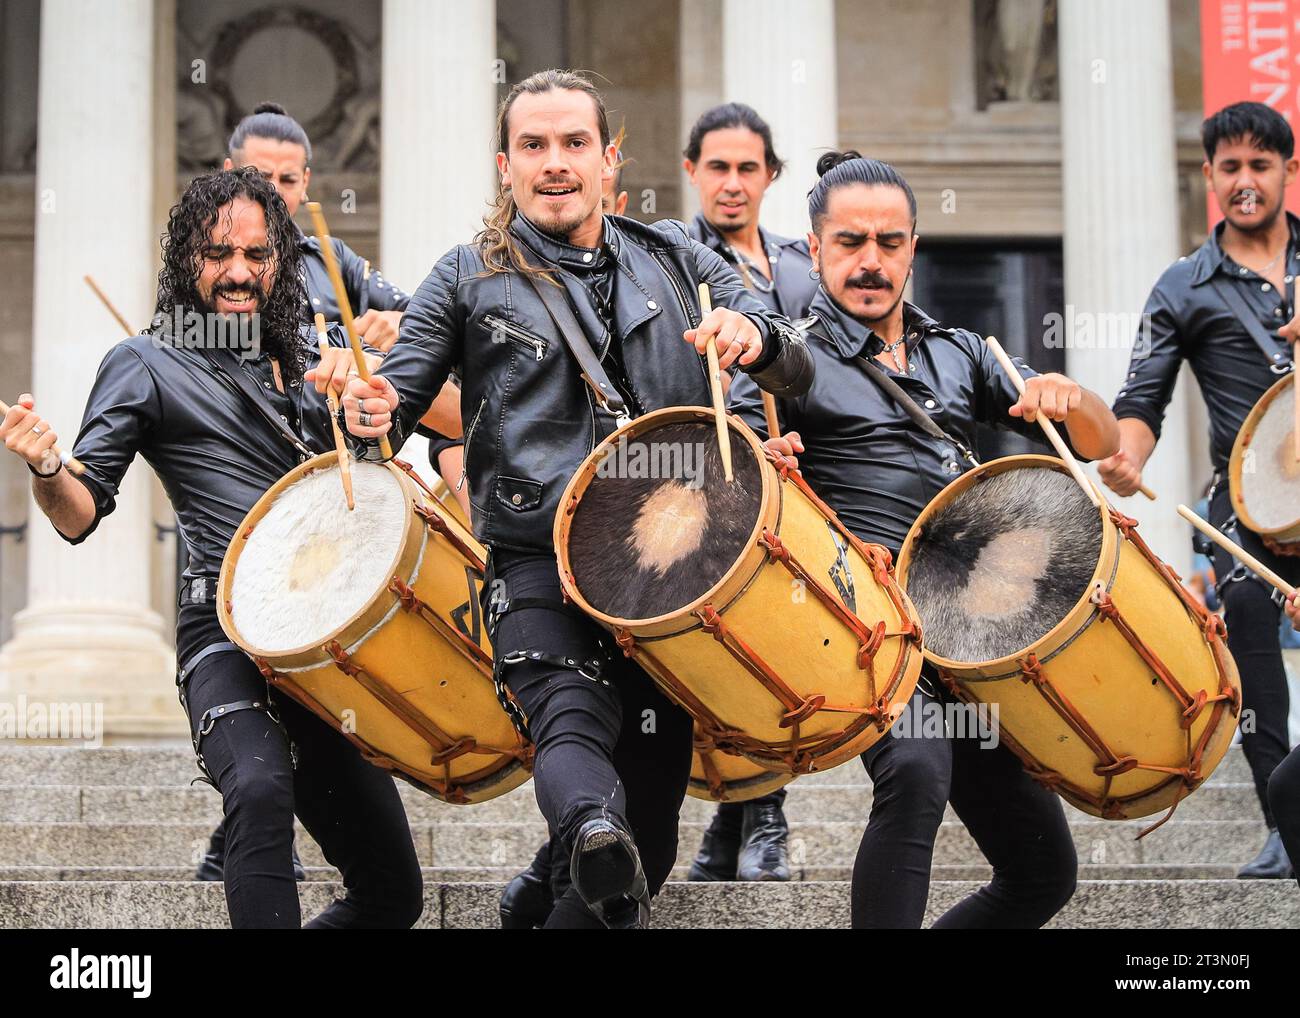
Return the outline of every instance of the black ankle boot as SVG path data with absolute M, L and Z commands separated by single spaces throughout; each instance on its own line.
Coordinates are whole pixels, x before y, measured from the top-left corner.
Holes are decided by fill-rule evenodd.
M 596 818 L 582 824 L 575 839 L 570 866 L 571 880 L 579 895 L 594 915 L 609 929 L 648 929 L 650 914 L 649 894 L 637 850 L 630 835 L 608 820 Z
M 1266 842 L 1256 858 L 1240 870 L 1236 876 L 1240 879 L 1286 879 L 1296 875 L 1292 864 L 1283 845 L 1280 834 L 1276 829 L 1270 829 Z
M 506 887 L 500 900 L 499 909 L 502 929 L 531 929 L 543 926 L 550 914 L 554 904 L 550 879 L 550 858 L 545 845 L 537 854 L 526 869 L 513 878 Z
M 769 795 L 745 804 L 737 876 L 741 881 L 788 881 L 791 877 L 787 850 L 788 824 L 779 801 L 773 801 Z
M 688 879 L 692 881 L 733 881 L 737 879 L 737 869 L 741 843 L 744 809 L 744 803 L 720 803 L 702 839 L 700 848 L 689 870 Z

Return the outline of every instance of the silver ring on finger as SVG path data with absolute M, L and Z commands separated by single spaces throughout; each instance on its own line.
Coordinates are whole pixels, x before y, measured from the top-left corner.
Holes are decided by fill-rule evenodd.
M 34 425 L 31 429 L 31 433 L 36 436 L 43 434 L 43 430 L 38 425 Z
M 371 427 L 371 415 L 363 410 L 358 410 L 358 418 L 360 426 L 365 427 Z

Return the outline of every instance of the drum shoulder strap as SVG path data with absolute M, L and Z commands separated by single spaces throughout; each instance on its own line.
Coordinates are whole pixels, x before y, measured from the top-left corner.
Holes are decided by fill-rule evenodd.
M 260 388 L 246 372 L 233 359 L 229 352 L 224 350 L 202 349 L 202 353 L 212 366 L 220 379 L 230 387 L 267 422 L 274 432 L 294 447 L 300 456 L 307 459 L 316 455 L 282 419 Z
M 539 279 L 535 273 L 523 271 L 523 275 L 542 301 L 569 351 L 577 362 L 583 379 L 592 390 L 598 404 L 622 423 L 629 416 L 625 401 L 610 380 L 563 294 L 563 288 Z M 545 266 L 547 272 L 557 274 L 562 271 L 553 266 Z
M 1281 343 L 1265 330 L 1256 316 L 1252 314 L 1239 293 L 1231 286 L 1216 278 L 1211 278 L 1210 284 L 1267 359 L 1271 370 L 1276 374 L 1283 374 L 1292 366 L 1290 357 L 1283 358 L 1279 356 L 1287 345 Z
M 973 452 L 961 441 L 937 425 L 934 421 L 888 374 L 869 358 L 860 355 L 853 358 L 867 374 L 907 415 L 923 432 L 932 437 L 952 444 L 967 462 L 978 467 L 979 461 Z M 813 324 L 807 331 L 815 332 L 818 336 L 829 343 L 830 339 Z

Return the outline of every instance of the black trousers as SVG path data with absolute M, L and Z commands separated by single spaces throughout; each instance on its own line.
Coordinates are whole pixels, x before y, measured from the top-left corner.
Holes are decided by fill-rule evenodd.
M 311 928 L 409 928 L 419 919 L 423 906 L 422 878 L 405 812 L 390 774 L 366 762 L 343 735 L 297 704 L 270 693 L 279 722 L 262 709 L 226 709 L 197 740 L 203 764 L 222 795 L 226 831 L 225 890 L 231 923 L 234 928 L 298 928 L 302 921 L 291 857 L 295 813 L 341 875 L 347 892 L 307 925 Z M 224 651 L 204 657 L 182 680 L 181 693 L 195 735 L 209 709 L 249 701 L 268 702 L 267 684 L 251 660 L 238 651 Z M 182 666 L 203 648 L 226 640 L 210 604 L 182 606 L 178 622 L 178 658 Z
M 1296 870 L 1297 882 L 1300 883 L 1300 830 L 1300 746 L 1289 754 L 1273 771 L 1268 781 L 1268 794 L 1273 817 L 1292 865 Z
M 692 723 L 689 715 L 666 698 L 641 668 L 624 657 L 604 630 L 562 600 L 555 557 L 492 552 L 483 596 L 499 677 L 521 706 L 535 747 L 534 786 L 539 807 L 568 856 L 580 826 L 591 818 L 605 817 L 622 826 L 635 840 L 651 894 L 658 893 L 676 860 L 680 808 L 688 782 L 692 749 Z M 557 900 L 546 927 L 595 928 L 602 926 L 571 886 Z M 541 655 L 512 661 L 518 653 Z
M 1242 710 L 1239 724 L 1242 735 L 1242 748 L 1248 763 L 1266 822 L 1270 828 L 1276 826 L 1267 790 L 1270 776 L 1289 752 L 1288 724 L 1289 694 L 1280 643 L 1281 606 L 1272 598 L 1272 586 L 1239 568 L 1229 554 L 1215 546 L 1213 563 L 1228 632 L 1227 643 L 1239 671 L 1242 688 Z M 1259 536 L 1234 520 L 1227 482 L 1217 485 L 1210 507 L 1210 521 L 1263 563 L 1292 584 L 1300 584 L 1300 557 L 1275 555 L 1266 548 Z
M 852 924 L 854 928 L 920 928 L 927 902 L 935 840 L 948 801 L 994 869 L 991 882 L 954 906 L 934 923 L 934 928 L 1036 928 L 1043 925 L 1070 900 L 1077 882 L 1077 856 L 1060 798 L 1030 780 L 1017 758 L 1003 745 L 985 749 L 977 738 L 894 736 L 913 731 L 910 713 L 937 710 L 944 701 L 932 693 L 929 664 L 906 712 L 893 729 L 861 757 L 875 788 L 871 811 L 854 865 L 852 887 Z

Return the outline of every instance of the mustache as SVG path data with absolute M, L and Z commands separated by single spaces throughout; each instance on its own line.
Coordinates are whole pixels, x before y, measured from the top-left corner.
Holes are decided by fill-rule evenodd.
M 559 177 L 545 179 L 538 182 L 534 185 L 534 190 L 539 190 L 551 187 L 573 187 L 581 190 L 581 182 L 574 178 Z
M 848 279 L 845 284 L 848 287 L 864 288 L 871 286 L 892 290 L 893 286 L 891 281 L 884 275 L 880 273 L 864 272 Z
M 260 305 L 267 300 L 267 293 L 260 279 L 254 278 L 243 284 L 236 284 L 228 282 L 217 283 L 213 286 L 212 297 L 214 303 L 218 296 L 242 290 L 246 290 L 253 294 Z

